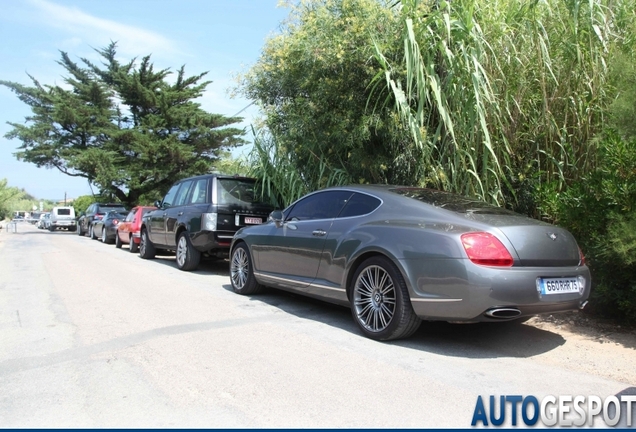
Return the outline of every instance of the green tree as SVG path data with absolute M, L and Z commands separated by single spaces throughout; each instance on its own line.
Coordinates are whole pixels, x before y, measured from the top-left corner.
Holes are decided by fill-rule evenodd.
M 33 114 L 26 118 L 26 124 L 9 123 L 13 128 L 5 137 L 23 142 L 16 155 L 19 159 L 33 163 L 40 167 L 55 168 L 68 175 L 84 177 L 100 188 L 102 194 L 113 195 L 128 206 L 135 205 L 143 196 L 163 193 L 176 179 L 207 172 L 218 157 L 220 151 L 243 144 L 242 130 L 228 126 L 242 119 L 204 112 L 193 100 L 201 96 L 210 81 L 202 81 L 205 73 L 188 77 L 181 66 L 172 82 L 167 79 L 172 73 L 169 69 L 155 70 L 148 56 L 122 64 L 116 58 L 116 44 L 112 43 L 107 47 L 97 51 L 102 58 L 102 65 L 97 65 L 83 58 L 80 64 L 73 62 L 67 53 L 62 52 L 59 63 L 68 74 L 63 78 L 67 88 L 56 85 L 42 85 L 31 75 L 32 87 L 6 81 L 0 83 L 14 91 L 23 102 L 30 106 Z
M 26 194 L 18 188 L 14 187 L 8 187 L 8 179 L 0 179 L 0 222 L 6 218 L 11 218 L 14 207 L 15 202 L 24 198 Z
M 264 124 L 269 132 L 267 150 L 255 148 L 258 170 L 252 170 L 253 174 L 260 177 L 276 175 L 283 181 L 295 175 L 302 183 L 302 190 L 310 190 L 325 186 L 329 178 L 337 177 L 342 181 L 360 183 L 387 183 L 410 184 L 418 183 L 422 172 L 419 152 L 399 117 L 392 112 L 392 106 L 367 106 L 368 97 L 373 93 L 372 80 L 382 69 L 373 56 L 375 45 L 396 58 L 401 58 L 403 52 L 400 40 L 401 29 L 397 14 L 384 2 L 375 0 L 317 0 L 300 2 L 291 7 L 292 12 L 281 33 L 268 40 L 257 63 L 242 78 L 240 89 L 246 97 L 257 101 L 265 114 Z M 275 160 L 285 161 L 275 169 L 284 169 L 288 176 L 266 170 Z

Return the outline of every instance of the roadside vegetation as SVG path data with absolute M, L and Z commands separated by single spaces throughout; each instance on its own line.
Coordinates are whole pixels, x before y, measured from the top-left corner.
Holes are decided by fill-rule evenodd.
M 205 90 L 204 74 L 187 77 L 181 67 L 174 82 L 168 81 L 169 70 L 155 71 L 149 57 L 123 64 L 117 62 L 115 44 L 100 50 L 104 65 L 97 66 L 83 59 L 78 65 L 64 52 L 60 63 L 67 74 L 65 87 L 42 85 L 33 77 L 31 87 L 0 80 L 30 106 L 34 114 L 26 124 L 15 123 L 7 136 L 21 141 L 18 158 L 88 179 L 104 195 L 129 205 L 153 202 L 175 179 L 215 170 L 257 176 L 283 207 L 309 191 L 332 185 L 350 183 L 388 183 L 432 187 L 479 198 L 567 228 L 578 238 L 593 274 L 592 312 L 636 324 L 636 73 L 636 0 L 426 0 L 302 0 L 288 4 L 291 12 L 278 34 L 268 39 L 257 62 L 239 78 L 237 91 L 258 104 L 264 117 L 252 130 L 254 146 L 246 160 L 232 160 L 227 151 L 243 143 L 242 131 L 229 127 L 240 119 L 206 113 L 194 102 Z

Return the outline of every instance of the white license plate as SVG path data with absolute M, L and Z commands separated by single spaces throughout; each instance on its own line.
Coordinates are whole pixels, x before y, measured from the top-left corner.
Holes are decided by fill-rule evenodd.
M 539 282 L 540 291 L 542 295 L 564 294 L 567 293 L 579 293 L 579 280 L 576 278 L 539 278 L 538 282 Z
M 261 218 L 247 217 L 245 219 L 245 224 L 262 224 L 262 220 Z

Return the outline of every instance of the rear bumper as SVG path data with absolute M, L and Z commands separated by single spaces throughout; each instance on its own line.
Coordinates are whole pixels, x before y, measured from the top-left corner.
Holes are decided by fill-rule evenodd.
M 408 275 L 409 290 L 414 311 L 421 319 L 436 320 L 467 321 L 502 321 L 530 315 L 559 312 L 579 309 L 590 296 L 591 278 L 588 267 L 553 267 L 497 268 L 478 266 L 467 260 L 434 260 L 418 263 L 400 260 L 404 273 Z M 585 286 L 582 292 L 560 294 L 542 295 L 537 291 L 537 278 L 556 277 L 579 277 L 585 277 Z M 520 311 L 509 317 L 498 317 L 486 313 L 499 308 L 515 309 Z

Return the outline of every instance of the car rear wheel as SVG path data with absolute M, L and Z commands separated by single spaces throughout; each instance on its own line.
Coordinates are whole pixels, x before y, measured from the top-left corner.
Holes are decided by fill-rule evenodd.
M 255 294 L 262 291 L 264 287 L 256 281 L 253 271 L 251 256 L 247 246 L 245 243 L 239 243 L 234 249 L 231 257 L 230 270 L 231 282 L 234 292 L 243 295 Z
M 85 234 L 83 230 L 82 232 L 82 228 L 80 223 L 78 221 L 77 230 L 77 234 L 80 236 L 84 236 Z
M 91 224 L 89 227 L 89 237 L 94 240 L 98 239 L 97 238 L 97 237 L 94 230 L 94 225 Z
M 144 259 L 151 259 L 155 258 L 156 253 L 156 249 L 154 245 L 149 238 L 147 231 L 144 228 L 141 233 L 141 239 L 139 251 L 140 251 L 140 257 Z
M 119 249 L 123 248 L 122 247 L 122 243 L 121 240 L 119 236 L 119 234 L 116 230 L 115 241 L 115 247 Z
M 356 323 L 367 337 L 377 340 L 391 340 L 408 337 L 418 329 L 421 323 L 420 319 L 416 316 L 411 304 L 406 284 L 403 277 L 395 265 L 385 257 L 377 256 L 365 260 L 354 273 L 351 300 L 351 308 L 353 317 Z
M 187 231 L 185 231 L 180 234 L 177 242 L 176 257 L 176 261 L 177 265 L 180 270 L 189 271 L 195 269 L 200 262 L 201 254 L 198 250 L 196 250 L 190 241 Z
M 139 245 L 135 242 L 133 237 L 130 237 L 129 240 L 129 251 L 132 253 L 134 253 L 138 252 L 139 248 Z

